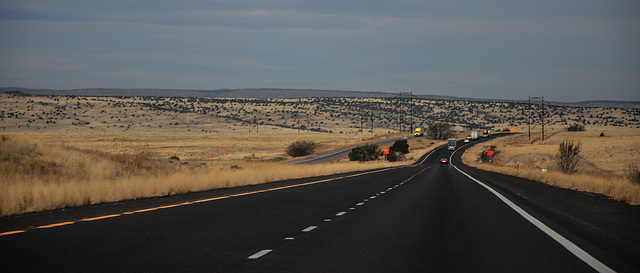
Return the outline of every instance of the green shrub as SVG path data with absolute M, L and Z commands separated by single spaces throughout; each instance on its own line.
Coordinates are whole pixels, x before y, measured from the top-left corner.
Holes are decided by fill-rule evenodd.
M 295 141 L 289 145 L 286 151 L 289 156 L 295 157 L 306 156 L 311 154 L 314 152 L 316 145 L 317 144 L 312 141 Z
M 360 162 L 377 160 L 384 153 L 380 149 L 378 145 L 372 144 L 366 144 L 364 145 L 358 146 L 354 148 L 349 152 L 348 156 L 351 161 L 362 161 Z
M 409 145 L 406 139 L 398 139 L 400 140 L 396 140 L 392 146 L 389 148 L 391 152 L 392 151 L 398 152 L 404 154 L 408 154 L 409 152 Z

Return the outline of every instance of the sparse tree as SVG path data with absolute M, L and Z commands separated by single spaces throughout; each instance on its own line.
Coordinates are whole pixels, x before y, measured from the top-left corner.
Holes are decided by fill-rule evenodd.
M 559 154 L 557 157 L 557 161 L 558 165 L 562 171 L 562 172 L 570 174 L 575 172 L 575 169 L 580 160 L 579 155 L 581 151 L 582 142 L 578 141 L 577 143 L 572 140 L 564 140 L 559 146 Z
M 430 137 L 434 139 L 441 140 L 447 139 L 453 135 L 453 133 L 449 124 L 445 122 L 437 122 L 430 124 L 427 129 L 427 132 Z
M 409 152 L 409 145 L 407 141 L 408 140 L 402 139 L 398 139 L 400 140 L 396 140 L 393 145 L 389 148 L 391 152 L 392 151 L 397 152 L 404 154 L 408 154 Z

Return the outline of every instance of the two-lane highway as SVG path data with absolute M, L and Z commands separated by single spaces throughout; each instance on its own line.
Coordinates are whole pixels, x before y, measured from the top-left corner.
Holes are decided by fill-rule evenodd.
M 256 190 L 249 187 L 244 192 L 229 194 L 213 191 L 211 197 L 201 197 L 179 203 L 163 204 L 147 209 L 125 210 L 100 217 L 55 222 L 56 214 L 48 216 L 53 222 L 43 228 L 25 227 L 24 232 L 12 234 L 0 229 L 0 263 L 11 272 L 318 272 L 445 272 L 453 271 L 544 272 L 584 272 L 595 271 L 589 265 L 531 223 L 489 191 L 451 166 L 438 164 L 439 158 L 451 156 L 452 152 L 438 148 L 421 165 L 324 178 L 317 178 Z M 0 228 L 8 222 L 0 218 Z

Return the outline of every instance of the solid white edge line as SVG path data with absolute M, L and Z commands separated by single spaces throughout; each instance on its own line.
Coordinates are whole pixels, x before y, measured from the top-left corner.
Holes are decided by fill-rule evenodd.
M 450 160 L 450 165 L 454 167 L 456 170 L 469 178 L 485 188 L 496 196 L 502 201 L 527 220 L 561 245 L 570 252 L 597 271 L 600 272 L 616 272 L 610 268 L 570 241 L 531 215 L 499 193 L 487 185 L 475 178 L 459 169 L 457 166 L 453 165 Z M 457 150 L 452 153 L 452 157 Z
M 262 250 L 248 257 L 247 259 L 257 259 L 263 256 L 272 251 L 271 249 L 264 249 L 266 250 Z

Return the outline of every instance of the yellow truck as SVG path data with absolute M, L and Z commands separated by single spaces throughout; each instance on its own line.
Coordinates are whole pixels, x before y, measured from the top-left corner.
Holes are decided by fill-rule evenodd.
M 423 129 L 421 128 L 416 128 L 415 131 L 415 137 L 418 137 L 423 136 Z

